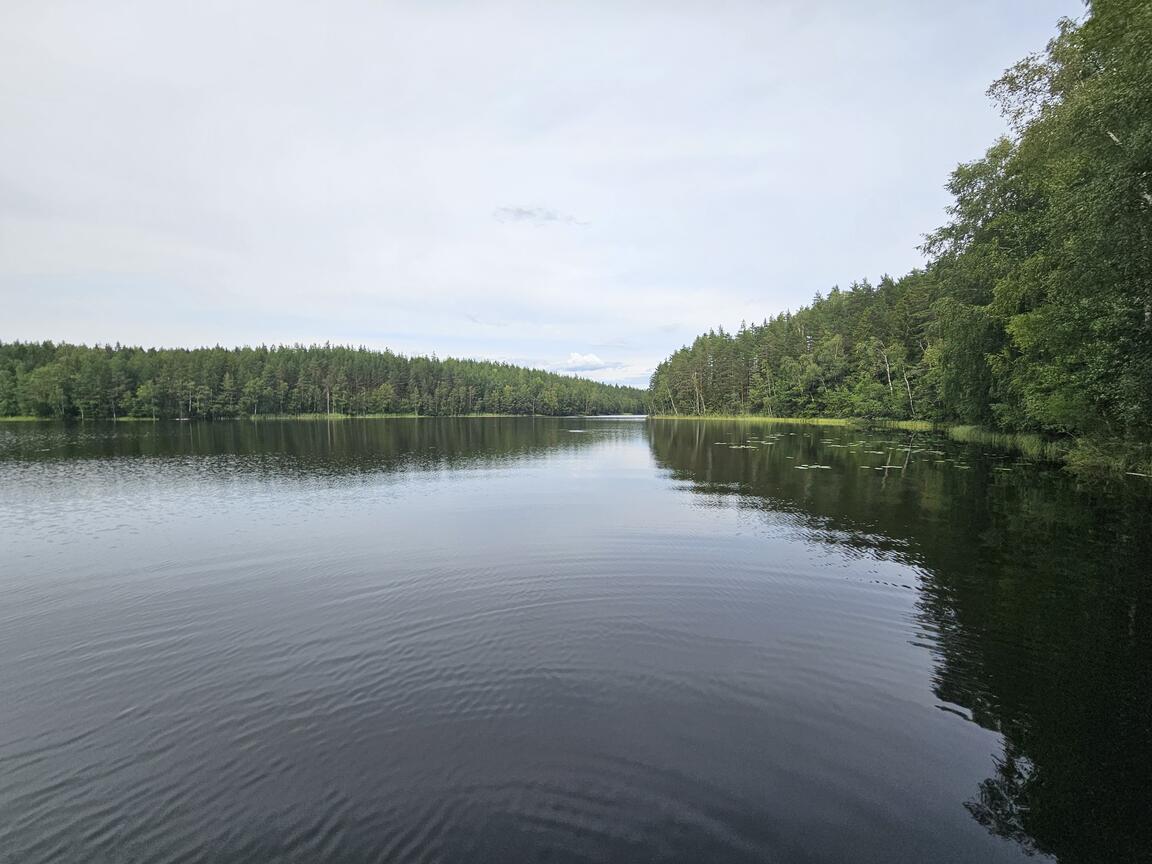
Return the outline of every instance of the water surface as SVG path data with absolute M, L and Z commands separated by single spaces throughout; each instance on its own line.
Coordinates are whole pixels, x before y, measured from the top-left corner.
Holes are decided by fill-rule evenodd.
M 488 419 L 0 426 L 0 862 L 443 861 L 1015 862 L 1043 855 L 1062 862 L 1147 861 L 1152 843 L 1152 506 L 1146 485 L 1080 488 L 1061 471 L 923 435 L 841 428 L 622 419 Z

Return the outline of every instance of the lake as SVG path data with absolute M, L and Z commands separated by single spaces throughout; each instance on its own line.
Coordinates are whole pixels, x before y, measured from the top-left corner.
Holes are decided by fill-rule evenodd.
M 0 861 L 7 862 L 946 862 L 1120 862 L 1152 860 L 1152 489 L 1137 477 L 1105 487 L 1082 486 L 1060 469 L 925 434 L 840 427 L 635 419 L 430 419 L 56 425 L 0 422 Z

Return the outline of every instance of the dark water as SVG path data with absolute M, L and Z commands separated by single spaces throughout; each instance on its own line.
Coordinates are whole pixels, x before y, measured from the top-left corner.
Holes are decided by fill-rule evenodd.
M 72 427 L 0 423 L 0 862 L 484 861 L 1003 862 L 1048 855 L 1062 862 L 1152 861 L 1152 493 L 1138 480 L 1108 489 L 1079 489 L 1062 472 L 908 433 L 812 427 L 622 420 L 468 419 L 304 423 L 130 424 Z

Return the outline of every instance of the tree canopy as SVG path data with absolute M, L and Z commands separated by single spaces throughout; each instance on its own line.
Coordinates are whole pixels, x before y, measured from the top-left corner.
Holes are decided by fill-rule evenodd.
M 902 277 L 860 282 L 816 297 L 810 305 L 731 332 L 709 331 L 662 362 L 653 374 L 648 397 L 657 411 L 684 414 L 748 413 L 930 419 L 982 424 L 1006 430 L 1148 439 L 1152 427 L 1152 5 L 1142 0 L 1093 0 L 1082 22 L 1063 20 L 1046 50 L 1015 65 L 988 89 L 1008 122 L 1012 134 L 995 142 L 981 158 L 955 169 L 947 186 L 953 197 L 946 224 L 926 237 L 927 266 Z
M 218 418 L 283 414 L 338 413 L 356 415 L 388 413 L 447 415 L 486 413 L 568 415 L 643 412 L 646 398 L 642 390 L 490 361 L 441 359 L 339 346 L 312 346 L 176 349 L 0 342 L 0 416 L 27 415 L 57 418 Z

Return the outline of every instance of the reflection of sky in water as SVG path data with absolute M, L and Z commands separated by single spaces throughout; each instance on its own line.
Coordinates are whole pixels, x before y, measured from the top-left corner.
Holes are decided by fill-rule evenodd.
M 393 847 L 396 860 L 529 860 L 560 849 L 595 861 L 677 854 L 697 860 L 1019 860 L 1025 848 L 1120 859 L 1140 841 L 1148 759 L 1147 692 L 1135 683 L 1148 667 L 1147 503 L 1080 492 L 1058 471 L 927 439 L 844 429 L 624 421 L 490 420 L 346 423 L 223 424 L 5 429 L 0 440 L 0 584 L 6 600 L 0 611 L 0 806 L 19 815 L 0 835 L 25 861 L 85 831 L 104 855 L 124 858 L 148 838 L 151 860 L 170 860 L 214 842 L 226 861 L 258 854 L 296 861 L 336 854 L 351 861 Z M 1079 817 L 1066 806 L 1089 792 L 1109 801 L 1108 816 Z M 909 467 L 883 475 L 894 448 Z

